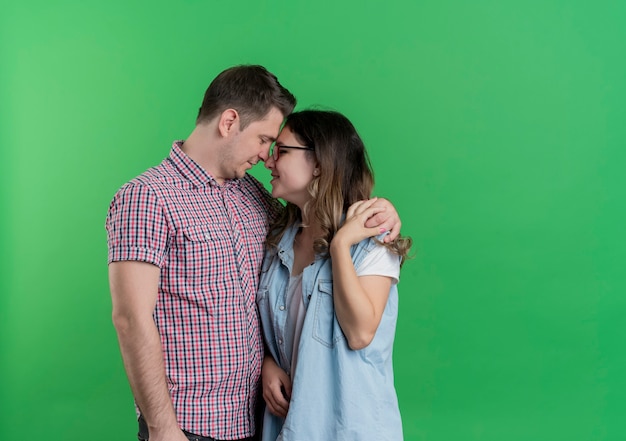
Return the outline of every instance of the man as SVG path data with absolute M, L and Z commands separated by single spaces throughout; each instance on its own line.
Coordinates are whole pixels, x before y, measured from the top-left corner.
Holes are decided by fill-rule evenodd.
M 246 173 L 253 165 L 268 158 L 270 146 L 278 135 L 282 121 L 295 107 L 296 99 L 273 75 L 261 66 L 237 66 L 220 73 L 207 88 L 194 131 L 183 141 L 174 142 L 169 158 L 122 187 L 112 201 L 107 218 L 109 273 L 114 322 L 126 371 L 136 403 L 139 417 L 139 439 L 182 441 L 189 439 L 242 440 L 251 439 L 255 432 L 254 420 L 263 350 L 255 297 L 268 225 L 281 208 L 256 179 Z M 371 222 L 398 234 L 399 221 L 393 209 L 393 214 L 381 222 L 375 218 Z

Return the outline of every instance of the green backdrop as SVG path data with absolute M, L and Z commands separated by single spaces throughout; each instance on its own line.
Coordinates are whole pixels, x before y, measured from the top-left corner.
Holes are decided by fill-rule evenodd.
M 400 285 L 401 305 L 395 352 L 396 382 L 407 440 L 571 441 L 626 440 L 626 357 L 624 353 L 626 296 L 624 215 L 626 178 L 626 2 L 561 0 L 497 1 L 493 0 L 281 1 L 222 2 L 193 0 L 25 1 L 7 0 L 0 11 L 0 140 L 2 147 L 0 321 L 0 439 L 93 440 L 135 440 L 134 411 L 110 317 L 104 221 L 110 199 L 120 185 L 167 156 L 171 141 L 190 133 L 205 88 L 218 71 L 237 63 L 259 63 L 269 67 L 299 98 L 300 108 L 320 104 L 342 111 L 352 119 L 366 141 L 377 173 L 376 193 L 392 199 L 403 217 L 403 232 L 415 238 L 417 256 L 403 268 Z M 258 166 L 253 172 L 267 183 L 267 171 Z

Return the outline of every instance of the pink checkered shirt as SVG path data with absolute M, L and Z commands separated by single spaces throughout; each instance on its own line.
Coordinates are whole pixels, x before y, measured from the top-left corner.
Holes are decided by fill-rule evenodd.
M 161 337 L 169 390 L 181 428 L 192 433 L 222 439 L 238 439 L 252 436 L 255 431 L 254 415 L 263 353 L 263 346 L 255 297 L 269 219 L 276 215 L 280 207 L 257 180 L 250 175 L 218 185 L 214 179 L 180 149 L 181 141 L 176 141 L 173 146 L 169 157 L 122 187 L 115 196 L 109 208 L 106 224 L 108 235 L 108 262 L 129 260 L 150 262 L 161 269 L 158 298 L 153 316 Z

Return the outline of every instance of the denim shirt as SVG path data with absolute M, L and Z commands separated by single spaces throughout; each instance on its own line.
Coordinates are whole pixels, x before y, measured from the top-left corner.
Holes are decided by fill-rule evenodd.
M 402 440 L 402 424 L 394 385 L 392 354 L 398 308 L 398 297 L 396 285 L 392 285 L 382 318 L 373 340 L 367 347 L 359 350 L 350 349 L 338 322 L 334 310 L 331 259 L 317 256 L 314 263 L 304 269 L 302 276 L 303 299 L 306 312 L 298 352 L 298 364 L 292 383 L 292 393 L 286 420 L 275 416 L 266 409 L 263 421 L 263 440 L 301 441 Z M 287 228 L 276 250 L 267 251 L 264 259 L 257 299 L 267 349 L 286 373 L 291 362 L 285 357 L 284 336 L 287 312 L 286 295 L 294 258 L 293 243 L 298 226 Z M 372 239 L 367 239 L 351 247 L 352 258 L 356 269 L 370 251 L 379 245 Z

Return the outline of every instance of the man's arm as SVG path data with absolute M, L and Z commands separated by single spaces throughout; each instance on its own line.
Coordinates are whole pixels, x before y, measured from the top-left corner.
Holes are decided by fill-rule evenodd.
M 117 332 L 121 352 L 125 368 L 135 399 L 148 426 L 151 441 L 187 441 L 178 424 L 167 386 L 161 342 L 153 317 L 153 313 L 157 300 L 160 269 L 155 265 L 138 261 L 122 261 L 109 264 L 109 278 L 113 310 L 112 319 Z

